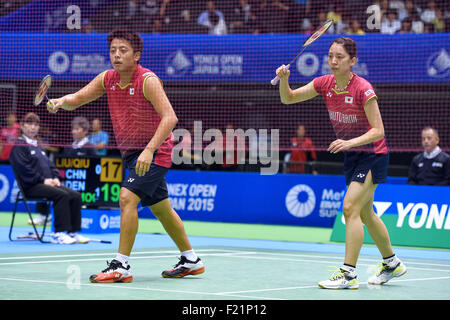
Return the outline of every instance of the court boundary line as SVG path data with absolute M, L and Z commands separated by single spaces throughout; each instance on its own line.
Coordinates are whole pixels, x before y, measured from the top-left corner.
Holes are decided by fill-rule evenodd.
M 224 249 L 204 249 L 195 251 L 200 252 L 207 252 L 212 251 L 217 253 L 205 253 L 201 256 L 227 256 L 233 258 L 245 258 L 261 260 L 275 260 L 320 263 L 325 263 L 329 264 L 334 262 L 309 259 L 295 259 L 285 258 L 283 257 L 290 256 L 311 258 L 321 258 L 325 260 L 332 259 L 337 259 L 342 260 L 342 256 L 329 256 L 325 254 L 324 256 L 303 254 L 298 255 L 291 253 L 278 253 L 259 251 L 251 251 Z M 0 262 L 0 267 L 5 266 L 27 264 L 63 263 L 74 262 L 104 261 L 104 258 L 91 258 L 87 259 L 52 260 L 34 261 L 6 262 Z M 179 256 L 179 252 L 170 250 L 171 251 L 144 251 L 133 253 L 133 255 L 142 255 L 150 253 L 174 253 L 174 255 L 166 255 L 134 256 L 129 261 L 140 259 L 170 258 Z M 38 259 L 45 257 L 69 257 L 100 256 L 107 255 L 111 256 L 111 253 L 92 253 L 90 254 L 76 254 L 72 255 L 68 254 L 62 255 L 41 256 L 15 257 L 6 257 L 3 259 L 14 260 L 21 260 L 29 258 Z M 410 267 L 409 265 L 407 269 L 416 270 L 450 272 L 450 270 L 445 270 L 430 268 Z M 433 264 L 414 262 L 410 264 L 423 265 L 448 266 L 444 264 Z M 256 257 L 253 255 L 269 255 L 282 256 L 283 258 Z M 364 258 L 359 260 L 375 262 L 380 261 L 380 259 L 370 259 Z M 375 265 L 371 264 L 359 263 L 358 266 L 375 267 Z M 407 260 L 404 260 L 408 265 L 411 263 Z
M 305 263 L 329 263 L 328 259 L 342 259 L 342 257 L 329 255 L 325 253 L 321 256 L 314 254 L 310 255 L 306 254 L 263 252 L 265 251 L 222 249 L 201 249 L 196 252 L 203 252 L 203 256 L 226 256 L 234 258 L 251 259 L 291 261 Z M 318 288 L 317 284 L 300 286 L 232 291 L 210 292 L 205 292 L 186 290 L 180 290 L 136 287 L 132 287 L 121 284 L 100 284 L 84 283 L 80 282 L 79 286 L 118 288 L 124 289 L 141 290 L 152 292 L 178 293 L 187 294 L 222 297 L 235 297 L 243 299 L 278 300 L 291 300 L 287 299 L 252 295 L 250 293 L 281 291 L 314 288 Z M 133 259 L 144 259 L 171 258 L 180 253 L 175 250 L 159 250 L 155 251 L 135 251 Z M 86 259 L 82 259 L 31 261 L 12 262 L 0 263 L 1 265 L 40 263 L 51 263 L 84 262 L 100 260 L 104 260 L 104 258 L 90 258 Z M 68 281 L 39 280 L 1 277 L 0 280 L 55 284 L 69 286 Z M 438 280 L 450 279 L 450 275 L 449 276 L 433 277 L 410 279 L 392 279 L 391 282 L 408 282 Z M 79 254 L 50 255 L 44 257 L 71 257 L 98 256 L 109 255 L 112 253 L 90 253 L 85 255 Z M 5 257 L 8 259 L 39 259 L 43 256 L 19 256 L 17 257 Z M 408 267 L 412 269 L 442 272 L 450 272 L 450 270 L 443 270 L 430 268 Z M 322 260 L 294 259 L 288 258 L 293 256 L 304 258 L 322 258 Z M 375 285 L 370 285 L 366 282 L 360 282 L 360 285 L 367 285 L 370 289 L 379 287 Z M 159 254 L 162 253 L 172 253 L 168 255 L 151 255 L 147 256 L 147 254 Z M 359 266 L 374 266 L 367 264 L 359 264 Z M 371 261 L 379 260 L 375 259 L 364 259 Z M 420 265 L 419 261 L 414 263 Z M 279 256 L 277 257 L 267 257 L 269 256 Z M 251 295 L 243 295 L 247 293 Z

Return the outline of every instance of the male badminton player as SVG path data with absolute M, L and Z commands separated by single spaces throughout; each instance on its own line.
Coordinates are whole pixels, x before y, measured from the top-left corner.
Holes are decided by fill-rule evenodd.
M 137 33 L 123 30 L 115 30 L 107 38 L 109 45 L 110 57 L 113 68 L 100 74 L 78 92 L 64 96 L 58 99 L 51 99 L 47 105 L 49 112 L 55 112 L 60 109 L 73 110 L 98 98 L 106 92 L 115 136 L 118 147 L 121 151 L 125 166 L 131 171 L 122 184 L 120 195 L 121 222 L 120 241 L 117 255 L 102 272 L 90 276 L 90 282 L 130 282 L 133 278 L 128 260 L 131 253 L 138 227 L 138 216 L 137 207 L 140 201 L 142 206 L 149 206 L 152 212 L 159 220 L 180 251 L 182 256 L 174 268 L 162 272 L 163 277 L 176 278 L 203 273 L 205 269 L 201 260 L 192 249 L 181 220 L 170 204 L 165 176 L 171 165 L 171 157 L 173 145 L 173 136 L 172 131 L 178 120 L 159 78 L 152 72 L 139 64 L 144 42 Z
M 384 128 L 375 93 L 371 84 L 351 71 L 352 66 L 356 63 L 357 46 L 351 38 L 342 37 L 334 40 L 329 48 L 328 63 L 332 74 L 318 77 L 303 87 L 292 90 L 289 84 L 289 70 L 283 65 L 277 69 L 276 73 L 280 79 L 280 95 L 282 103 L 289 104 L 299 102 L 314 98 L 319 94 L 323 96 L 337 138 L 327 147 L 330 153 L 344 152 L 344 166 L 347 190 L 343 203 L 343 213 L 346 225 L 346 236 L 345 257 L 343 265 L 327 280 L 318 282 L 321 288 L 332 289 L 358 289 L 359 283 L 357 279 L 356 266 L 364 235 L 363 222 L 382 255 L 383 260 L 376 272 L 369 280 L 369 284 L 381 284 L 406 273 L 406 267 L 394 253 L 390 241 L 387 229 L 382 221 L 373 211 L 374 194 L 378 184 L 386 182 L 389 157 L 388 149 L 384 135 Z

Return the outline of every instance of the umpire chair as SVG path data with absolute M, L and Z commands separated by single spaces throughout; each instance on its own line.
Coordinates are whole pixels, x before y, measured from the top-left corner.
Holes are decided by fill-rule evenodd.
M 42 243 L 50 243 L 50 241 L 45 241 L 43 238 L 45 234 L 47 223 L 47 221 L 49 214 L 47 214 L 42 228 L 42 232 L 39 233 L 33 219 L 29 206 L 28 201 L 33 201 L 46 203 L 50 207 L 52 201 L 44 197 L 37 198 L 35 197 L 26 197 L 25 193 L 24 193 L 22 185 L 15 170 L 13 166 L 10 167 L 13 169 L 14 174 L 19 190 L 17 193 L 13 211 L 11 224 L 9 232 L 9 241 L 30 240 L 38 240 Z M 17 211 L 18 203 L 23 202 L 25 206 L 32 225 L 33 226 L 34 234 L 30 232 L 30 236 L 25 238 L 20 238 L 12 239 L 12 232 L 14 224 L 15 216 Z

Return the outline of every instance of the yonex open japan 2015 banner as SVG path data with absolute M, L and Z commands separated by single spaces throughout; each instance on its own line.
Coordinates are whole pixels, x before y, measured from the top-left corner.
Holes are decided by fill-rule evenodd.
M 307 35 L 303 34 L 293 35 L 230 35 L 224 36 L 167 34 L 163 35 L 147 35 L 143 35 L 144 47 L 141 64 L 157 73 L 164 81 L 241 82 L 267 83 L 273 78 L 276 67 L 288 63 L 298 52 Z M 0 40 L 3 58 L 0 62 L 0 78 L 12 80 L 40 79 L 47 74 L 52 74 L 56 80 L 76 80 L 89 81 L 97 74 L 111 67 L 109 60 L 106 34 L 14 33 L 0 33 Z M 411 34 L 393 35 L 371 34 L 360 36 L 352 35 L 358 46 L 358 61 L 353 69 L 358 74 L 373 83 L 450 83 L 450 33 L 435 34 Z M 307 82 L 318 76 L 329 73 L 327 59 L 330 42 L 339 35 L 326 35 L 305 51 L 291 68 L 291 82 Z

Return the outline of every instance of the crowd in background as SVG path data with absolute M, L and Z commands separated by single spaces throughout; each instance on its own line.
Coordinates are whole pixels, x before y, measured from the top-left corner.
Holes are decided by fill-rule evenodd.
M 197 0 L 193 1 L 177 0 L 117 0 L 101 6 L 97 5 L 96 9 L 88 14 L 82 12 L 82 25 L 80 30 L 63 30 L 73 32 L 90 32 L 108 33 L 116 28 L 123 27 L 142 33 L 156 34 L 167 33 L 206 33 L 220 35 L 242 33 L 258 34 L 263 33 L 309 33 L 327 19 L 334 19 L 334 25 L 327 32 L 345 34 L 383 33 L 388 34 L 450 32 L 450 0 L 366 0 L 352 1 L 336 0 L 332 1 L 318 0 L 217 0 L 213 1 Z M 31 2 L 27 0 L 0 0 L 0 18 Z M 369 18 L 373 12 L 381 13 L 375 22 Z

